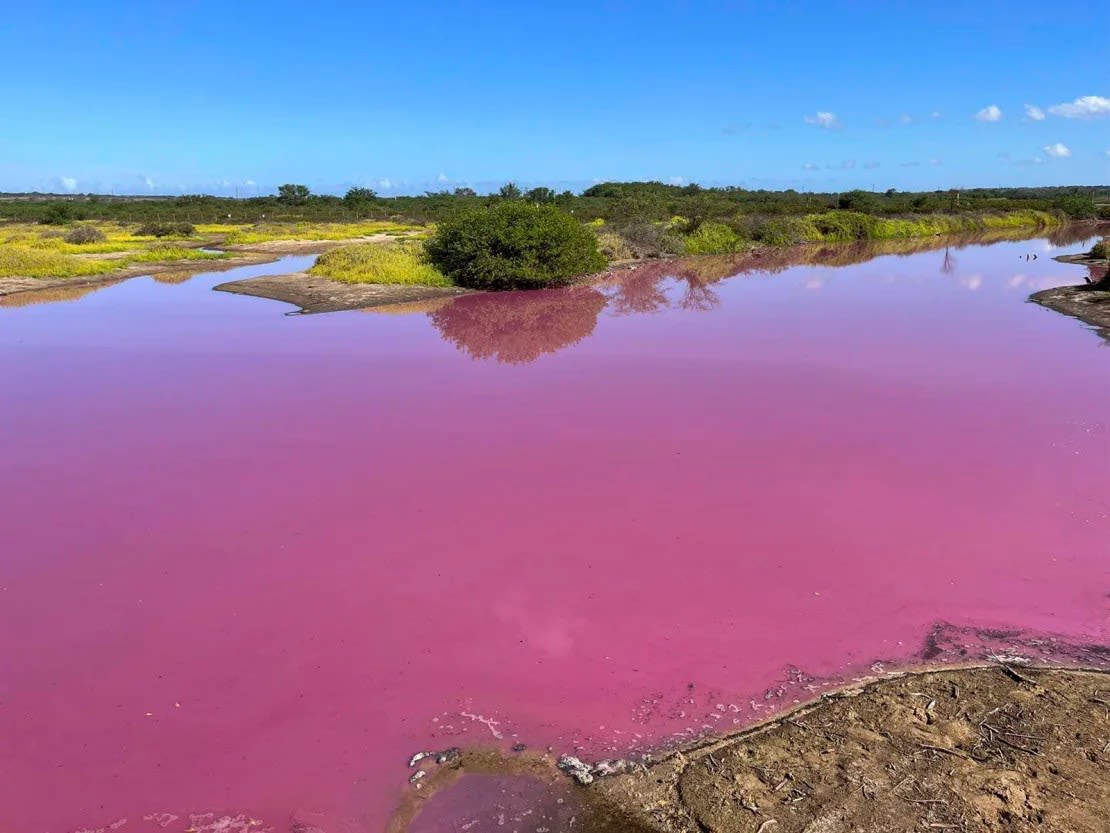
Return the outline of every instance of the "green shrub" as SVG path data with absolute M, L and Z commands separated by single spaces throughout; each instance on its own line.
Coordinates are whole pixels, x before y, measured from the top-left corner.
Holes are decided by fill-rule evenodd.
M 752 233 L 753 239 L 768 246 L 791 246 L 819 239 L 820 234 L 808 217 L 778 217 L 769 219 L 757 224 Z
M 1110 258 L 1110 238 L 1106 238 L 1095 244 L 1091 249 L 1089 253 L 1089 257 L 1096 259 L 1106 259 Z
M 79 226 L 72 229 L 65 234 L 63 239 L 66 243 L 80 245 L 99 243 L 106 241 L 106 235 L 100 230 L 91 226 Z
M 166 237 L 189 237 L 195 233 L 195 228 L 190 222 L 146 222 L 135 231 L 138 236 L 151 236 L 159 238 Z
M 48 205 L 42 217 L 39 222 L 45 225 L 63 225 L 69 223 L 73 217 L 72 209 L 68 203 L 60 203 L 56 202 Z
M 704 254 L 724 254 L 737 251 L 744 243 L 736 232 L 728 225 L 712 222 L 701 222 L 694 231 L 685 237 L 684 244 L 684 252 L 691 255 Z
M 808 218 L 819 233 L 821 240 L 843 242 L 870 239 L 876 236 L 875 232 L 877 225 L 875 217 L 851 211 L 837 211 L 814 215 Z
M 599 251 L 596 236 L 570 215 L 553 206 L 539 205 L 513 200 L 504 200 L 489 206 L 465 211 L 440 223 L 426 245 L 426 253 L 431 263 L 458 285 L 481 289 L 533 288 L 567 284 L 575 278 L 603 269 L 607 262 Z
M 348 283 L 397 284 L 439 286 L 450 286 L 451 282 L 427 261 L 419 244 L 375 243 L 366 243 L 345 246 L 322 254 L 309 271 L 313 274 Z

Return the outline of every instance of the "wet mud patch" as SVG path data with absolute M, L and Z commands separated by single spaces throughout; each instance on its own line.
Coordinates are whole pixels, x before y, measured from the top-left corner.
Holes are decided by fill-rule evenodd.
M 421 833 L 476 829 L 653 833 L 836 833 L 846 831 L 1103 831 L 1103 809 L 1110 804 L 1110 678 L 1105 671 L 1033 668 L 1000 664 L 992 666 L 909 673 L 838 690 L 777 718 L 726 737 L 701 742 L 586 783 L 560 782 L 552 755 L 516 755 L 489 751 L 463 753 L 407 796 L 388 830 Z
M 219 291 L 277 300 L 299 307 L 302 313 L 318 313 L 362 309 L 423 302 L 469 294 L 470 290 L 458 288 L 371 284 L 350 284 L 319 277 L 303 271 L 284 275 L 266 276 L 224 283 L 213 288 Z

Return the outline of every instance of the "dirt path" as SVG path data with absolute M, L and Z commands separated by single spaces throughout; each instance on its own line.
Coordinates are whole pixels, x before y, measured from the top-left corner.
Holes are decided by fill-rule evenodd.
M 1099 671 L 1043 669 L 998 665 L 907 674 L 844 689 L 757 727 L 682 749 L 645 765 L 609 761 L 593 767 L 589 784 L 567 792 L 566 779 L 554 778 L 551 756 L 466 752 L 420 781 L 424 791 L 407 796 L 390 831 L 423 831 L 422 806 L 441 787 L 468 773 L 546 779 L 551 798 L 545 812 L 555 826 L 575 815 L 575 829 L 593 833 L 860 833 L 1029 831 L 1103 833 L 1110 800 L 1110 676 Z M 603 777 L 606 768 L 619 773 Z

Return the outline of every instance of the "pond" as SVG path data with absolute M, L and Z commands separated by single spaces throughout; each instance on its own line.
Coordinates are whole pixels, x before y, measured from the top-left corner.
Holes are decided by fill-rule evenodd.
M 748 723 L 837 682 L 874 671 L 1014 651 L 1093 663 L 1109 637 L 1110 365 L 1103 341 L 1078 322 L 1025 302 L 1035 289 L 1082 281 L 1082 270 L 1050 259 L 1085 242 L 1044 238 L 979 245 L 916 244 L 886 255 L 851 247 L 798 263 L 720 259 L 645 266 L 590 287 L 529 294 L 474 296 L 392 310 L 292 316 L 277 302 L 209 291 L 226 280 L 305 269 L 304 256 L 165 284 L 143 277 L 93 291 L 7 298 L 0 306 L 0 738 L 0 829 L 26 831 L 380 831 L 407 790 L 409 756 L 420 749 L 517 744 L 592 757 L 628 754 Z

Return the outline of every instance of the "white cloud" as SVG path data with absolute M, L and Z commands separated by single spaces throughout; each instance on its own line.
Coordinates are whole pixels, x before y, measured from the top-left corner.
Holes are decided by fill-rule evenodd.
M 938 166 L 942 165 L 942 161 L 940 159 L 934 158 L 929 160 L 929 164 L 933 166 Z
M 850 170 L 855 169 L 857 163 L 855 159 L 849 159 L 847 160 L 843 160 L 840 164 L 840 168 L 846 170 Z
M 863 168 L 868 169 L 875 169 L 879 167 L 880 163 L 874 160 L 868 160 L 863 163 Z
M 812 171 L 816 170 L 820 167 L 818 165 L 812 162 L 807 162 L 802 165 L 803 170 Z M 1110 154 L 1110 151 L 1107 153 Z
M 380 178 L 377 183 L 379 188 L 383 190 L 390 190 L 393 186 L 392 181 L 388 178 Z
M 686 178 L 682 176 L 670 176 L 669 179 L 669 183 L 673 185 L 684 185 L 686 182 Z
M 77 178 L 69 177 L 62 176 L 60 180 L 64 188 L 68 191 L 72 191 L 76 190 L 77 184 Z
M 912 124 L 913 120 L 913 116 L 904 113 L 899 116 L 899 122 L 904 125 Z
M 1028 103 L 1024 105 L 1025 117 L 1031 121 L 1043 121 L 1046 117 L 1044 110 L 1034 105 Z
M 450 179 L 445 175 L 447 174 L 440 172 L 437 177 L 437 182 L 441 183 L 447 183 Z
M 257 185 L 257 184 L 254 180 L 248 179 L 243 183 L 247 186 L 248 186 L 252 187 Z
M 818 126 L 827 129 L 838 129 L 842 126 L 838 118 L 834 113 L 825 111 L 819 111 L 814 115 L 804 117 L 805 123 Z
M 998 122 L 1002 120 L 1003 114 L 1000 108 L 996 105 L 992 104 L 978 111 L 975 116 L 976 120 L 983 122 Z
M 1067 158 L 1072 155 L 1071 150 L 1065 145 L 1059 142 L 1049 145 L 1044 146 L 1043 151 L 1049 156 L 1056 158 Z
M 933 111 L 930 115 L 932 119 L 938 119 L 942 118 L 942 113 L 939 111 Z
M 1110 115 L 1110 98 L 1099 96 L 1084 96 L 1074 100 L 1073 102 L 1060 104 L 1049 107 L 1049 113 L 1066 118 L 1089 118 Z
M 141 179 L 146 188 L 151 189 L 155 188 L 155 183 L 153 179 L 149 176 L 142 176 Z
M 1105 152 L 1105 156 L 1109 159 L 1110 159 L 1110 149 L 1107 149 Z

